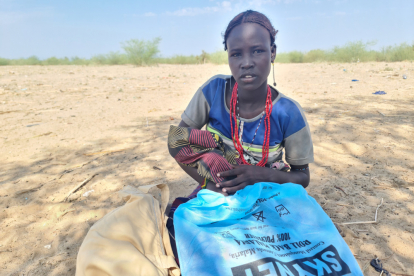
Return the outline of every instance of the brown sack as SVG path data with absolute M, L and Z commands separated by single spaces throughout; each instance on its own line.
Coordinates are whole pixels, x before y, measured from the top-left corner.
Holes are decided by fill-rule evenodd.
M 143 275 L 147 276 L 166 275 L 180 276 L 180 271 L 172 253 L 164 212 L 168 202 L 169 190 L 166 184 L 144 186 L 137 188 L 126 186 L 120 193 L 127 203 L 109 213 L 91 227 L 80 248 L 77 258 L 76 276 L 114 275 L 131 276 Z M 158 200 L 148 193 L 151 188 L 157 189 L 161 198 L 161 207 Z

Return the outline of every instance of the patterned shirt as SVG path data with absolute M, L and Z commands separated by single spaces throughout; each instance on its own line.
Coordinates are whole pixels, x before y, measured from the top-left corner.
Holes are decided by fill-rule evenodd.
M 291 165 L 305 165 L 314 161 L 313 152 L 313 145 L 310 130 L 302 108 L 297 102 L 279 92 L 276 98 L 273 102 L 273 108 L 270 119 L 269 157 L 268 162 L 269 165 L 282 159 L 284 148 L 286 153 L 285 161 Z M 190 127 L 200 129 L 205 125 L 207 130 L 213 133 L 220 135 L 225 143 L 234 148 L 233 142 L 231 136 L 230 116 L 229 109 L 226 103 L 226 87 L 229 83 L 231 76 L 225 75 L 216 75 L 201 86 L 197 91 L 181 116 L 182 120 Z M 262 159 L 262 146 L 264 139 L 265 128 L 263 121 L 257 131 L 256 136 L 252 145 L 250 146 L 261 117 L 261 113 L 254 118 L 248 119 L 240 118 L 243 123 L 242 144 L 246 160 L 252 163 L 256 163 Z

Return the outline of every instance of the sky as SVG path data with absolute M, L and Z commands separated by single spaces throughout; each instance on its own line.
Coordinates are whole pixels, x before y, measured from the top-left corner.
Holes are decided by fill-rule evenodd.
M 231 0 L 223 1 L 201 0 L 119 0 L 115 1 L 99 0 L 75 0 L 67 1 L 45 0 L 0 0 L 0 58 L 20 58 L 35 55 L 42 59 L 52 57 L 75 57 L 89 58 L 95 55 L 118 51 L 122 52 L 121 43 L 132 39 L 149 40 L 160 36 L 160 55 L 166 57 L 177 55 L 199 55 L 201 51 L 212 52 L 223 49 L 222 36 L 230 20 L 240 12 L 251 9 L 264 13 L 278 31 L 276 41 L 278 52 L 299 51 L 308 51 L 314 49 L 328 49 L 353 41 L 377 41 L 375 49 L 404 42 L 414 43 L 414 0 Z

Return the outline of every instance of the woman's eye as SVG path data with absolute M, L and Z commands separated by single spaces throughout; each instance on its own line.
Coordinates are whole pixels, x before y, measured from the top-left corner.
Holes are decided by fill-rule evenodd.
M 239 57 L 241 55 L 239 53 L 235 53 L 230 56 L 234 57 Z
M 257 54 L 258 53 L 262 53 L 264 51 L 262 50 L 256 50 L 252 53 Z

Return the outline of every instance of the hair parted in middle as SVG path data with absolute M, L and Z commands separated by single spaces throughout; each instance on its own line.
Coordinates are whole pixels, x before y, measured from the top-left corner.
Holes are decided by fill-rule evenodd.
M 275 37 L 278 31 L 274 28 L 269 19 L 263 14 L 259 12 L 251 10 L 247 10 L 247 11 L 241 13 L 236 16 L 230 21 L 224 34 L 224 39 L 223 43 L 225 52 L 227 49 L 227 39 L 229 35 L 233 28 L 241 24 L 246 23 L 255 23 L 260 25 L 267 29 L 270 35 L 271 43 L 271 45 L 273 45 L 275 41 Z

